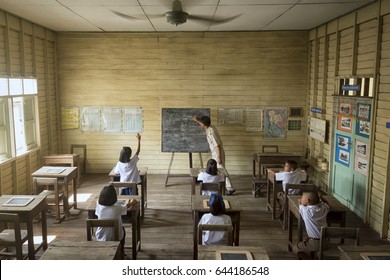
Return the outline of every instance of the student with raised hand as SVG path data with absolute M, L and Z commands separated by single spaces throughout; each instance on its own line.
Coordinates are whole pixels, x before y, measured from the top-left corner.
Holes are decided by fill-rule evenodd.
M 293 251 L 297 254 L 298 258 L 303 259 L 310 259 L 310 253 L 318 251 L 319 249 L 321 233 L 321 227 L 326 226 L 327 224 L 327 215 L 329 211 L 329 206 L 326 200 L 322 197 L 321 193 L 313 192 L 304 192 L 301 199 L 299 199 L 299 211 L 301 215 L 305 225 L 308 238 L 305 240 L 298 243 L 293 247 Z
M 138 146 L 134 156 L 131 159 L 132 153 L 132 149 L 127 146 L 123 147 L 120 153 L 119 160 L 115 167 L 114 172 L 120 175 L 120 182 L 127 182 L 139 184 L 141 180 L 137 164 L 139 160 L 138 156 L 140 152 L 141 142 L 141 135 L 137 132 L 136 139 L 137 137 Z M 137 195 L 139 193 L 133 194 L 130 188 L 120 188 L 120 195 Z
M 224 177 L 223 175 L 218 173 L 217 162 L 213 159 L 209 159 L 206 166 L 206 170 L 199 173 L 197 179 L 198 181 L 202 181 L 204 183 L 219 183 L 224 181 Z M 202 195 L 211 195 L 211 191 L 202 190 Z
M 199 117 L 193 116 L 193 118 L 201 127 L 205 129 L 207 140 L 212 154 L 212 158 L 218 163 L 217 168 L 224 168 L 227 174 L 226 179 L 226 188 L 227 190 L 226 195 L 232 195 L 235 191 L 232 185 L 227 171 L 225 167 L 225 154 L 221 138 L 218 131 L 215 127 L 211 125 L 211 119 L 207 116 L 203 116 Z
M 210 207 L 210 212 L 203 215 L 198 224 L 217 224 L 221 225 L 226 224 L 232 224 L 231 217 L 225 214 L 225 206 L 223 198 L 220 194 L 215 194 L 211 194 L 209 203 Z M 202 235 L 202 244 L 205 245 L 220 244 L 224 244 L 227 237 L 225 231 L 204 231 Z

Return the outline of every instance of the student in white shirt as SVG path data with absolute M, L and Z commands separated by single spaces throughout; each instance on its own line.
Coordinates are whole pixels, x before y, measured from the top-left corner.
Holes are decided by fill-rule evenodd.
M 200 172 L 198 175 L 197 179 L 198 181 L 202 181 L 204 183 L 219 183 L 224 181 L 224 177 L 223 175 L 218 173 L 217 162 L 213 159 L 209 159 L 207 163 L 206 169 L 204 172 Z M 202 190 L 202 195 L 206 196 L 207 195 L 211 195 L 212 191 Z
M 198 224 L 232 224 L 231 217 L 225 214 L 225 206 L 223 198 L 220 194 L 212 194 L 210 198 L 210 213 L 204 214 Z M 211 245 L 222 244 L 226 243 L 226 232 L 222 231 L 221 232 L 217 231 L 203 231 L 202 238 L 202 245 Z
M 119 160 L 115 167 L 114 171 L 116 174 L 120 174 L 120 182 L 126 182 L 137 183 L 137 184 L 141 183 L 141 179 L 139 173 L 138 166 L 137 168 L 137 163 L 139 160 L 140 146 L 141 136 L 138 132 L 136 136 L 138 141 L 138 145 L 137 150 L 133 158 L 131 158 L 132 154 L 132 149 L 126 146 L 121 149 Z M 133 194 L 130 188 L 120 188 L 120 195 L 137 195 L 139 193 Z

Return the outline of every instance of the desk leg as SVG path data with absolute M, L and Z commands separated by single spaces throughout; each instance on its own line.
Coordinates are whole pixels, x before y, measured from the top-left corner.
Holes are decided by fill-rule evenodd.
M 77 207 L 77 188 L 76 179 L 77 181 L 76 176 L 73 180 L 73 189 L 74 205 L 74 209 L 78 208 Z
M 195 211 L 193 215 L 194 216 L 193 225 L 193 259 L 196 260 L 198 259 L 197 253 L 198 254 L 197 250 L 198 242 L 197 238 L 198 234 L 197 232 L 198 226 L 197 227 L 199 220 L 199 215 L 197 211 Z
M 143 178 L 141 178 L 141 215 L 143 219 L 144 217 L 145 209 L 146 193 L 145 179 Z
M 293 218 L 294 216 L 288 208 L 288 251 L 292 251 L 292 245 L 293 247 L 292 240 L 293 223 Z
M 235 237 L 234 242 L 235 244 L 233 245 L 238 246 L 239 246 L 239 240 L 240 224 L 240 213 L 238 213 L 236 218 L 235 229 Z
M 132 218 L 132 256 L 133 260 L 136 260 L 137 254 L 137 220 L 139 214 L 138 212 L 138 215 L 133 215 Z
M 195 195 L 195 191 L 197 178 L 195 177 L 193 177 L 191 188 L 191 195 Z
M 256 178 L 256 162 L 254 158 L 253 159 L 252 173 L 252 177 L 255 178 Z
M 139 213 L 137 216 L 137 252 L 141 250 L 141 222 L 140 224 L 141 220 L 140 215 Z
M 42 234 L 42 240 L 43 250 L 46 250 L 48 247 L 47 234 L 48 236 L 47 228 L 47 224 L 46 209 L 43 209 L 41 212 L 42 220 L 41 218 Z
M 267 198 L 266 207 L 266 211 L 271 210 L 269 206 L 270 206 L 270 191 L 271 193 L 270 186 L 270 181 L 267 177 Z
M 273 183 L 273 187 L 272 194 L 273 192 L 272 203 L 272 219 L 275 220 L 276 218 L 276 194 L 277 196 L 276 191 L 276 182 L 274 179 Z
M 31 260 L 35 260 L 35 249 L 34 242 L 33 223 L 33 217 L 27 217 L 27 221 L 26 222 L 27 226 L 28 242 L 28 258 Z M 46 216 L 46 212 L 43 216 L 42 214 L 42 222 L 43 224 L 43 220 Z
M 302 215 L 299 215 L 298 220 L 298 241 L 296 242 L 301 242 L 303 239 L 303 220 L 301 216 Z

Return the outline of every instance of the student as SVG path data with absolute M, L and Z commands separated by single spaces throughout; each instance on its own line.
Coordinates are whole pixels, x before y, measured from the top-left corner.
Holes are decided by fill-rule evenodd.
M 205 172 L 200 172 L 198 175 L 197 179 L 198 181 L 202 181 L 204 183 L 219 183 L 224 181 L 224 177 L 223 175 L 218 173 L 217 162 L 213 159 L 209 159 L 207 163 L 207 164 Z M 211 195 L 212 191 L 202 190 L 202 195 Z
M 225 154 L 222 142 L 219 134 L 217 129 L 211 125 L 211 119 L 207 116 L 202 116 L 199 118 L 195 116 L 193 118 L 199 125 L 205 129 L 207 140 L 212 154 L 212 158 L 217 161 L 217 168 L 224 168 L 227 174 L 226 179 L 226 188 L 227 190 L 226 195 L 232 195 L 236 191 L 232 186 L 228 173 L 225 167 Z
M 223 198 L 220 194 L 211 194 L 210 201 L 209 200 L 210 208 L 210 213 L 204 214 L 198 224 L 232 224 L 231 217 L 225 214 L 225 206 Z M 202 244 L 205 245 L 223 244 L 226 243 L 226 239 L 225 232 L 213 231 L 203 231 L 202 236 Z
M 117 219 L 119 226 L 119 236 L 122 245 L 124 245 L 125 237 L 125 231 L 122 225 L 122 220 L 121 215 L 126 215 L 127 209 L 133 205 L 137 201 L 132 200 L 126 205 L 117 205 L 117 194 L 115 189 L 113 185 L 109 185 L 104 187 L 101 191 L 97 203 L 95 213 L 98 219 Z M 95 234 L 97 241 L 114 241 L 115 237 L 113 228 L 105 227 L 98 227 Z
M 327 224 L 327 215 L 329 211 L 329 206 L 327 202 L 320 193 L 312 192 L 304 192 L 301 199 L 299 199 L 299 211 L 301 215 L 305 225 L 308 239 L 300 242 L 296 244 L 293 248 L 294 254 L 295 252 L 300 259 L 310 259 L 310 257 L 307 253 L 315 252 L 319 250 L 320 239 L 321 233 L 321 227 L 326 226 Z
M 132 149 L 126 146 L 121 149 L 119 160 L 115 167 L 114 171 L 116 174 L 120 174 L 120 182 L 130 182 L 139 184 L 141 181 L 137 164 L 139 160 L 140 147 L 141 135 L 137 133 L 136 137 L 138 141 L 138 147 L 136 152 L 133 158 L 131 158 L 132 154 Z M 133 194 L 130 188 L 120 188 L 120 195 L 137 195 L 139 193 Z
M 280 211 L 279 212 L 281 216 L 284 210 L 285 202 L 284 200 L 285 198 L 284 192 L 285 193 L 287 184 L 298 184 L 307 180 L 307 174 L 305 170 L 297 170 L 298 165 L 296 161 L 292 160 L 286 160 L 284 167 L 284 171 L 282 172 L 275 173 L 275 179 L 278 181 L 282 181 L 283 191 L 277 193 L 277 199 Z M 289 195 L 295 195 L 299 194 L 300 189 L 289 189 Z

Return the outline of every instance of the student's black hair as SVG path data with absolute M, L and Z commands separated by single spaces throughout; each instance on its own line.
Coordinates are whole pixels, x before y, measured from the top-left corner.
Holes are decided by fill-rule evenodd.
M 225 213 L 225 205 L 223 199 L 223 198 L 220 194 L 212 193 L 210 199 L 210 212 L 213 216 L 217 216 L 221 215 Z
M 286 163 L 294 170 L 296 170 L 298 167 L 298 165 L 296 161 L 292 160 L 287 160 Z
M 217 175 L 218 173 L 217 162 L 213 159 L 209 159 L 207 163 L 206 169 L 206 173 L 210 174 L 211 175 Z
M 117 201 L 117 194 L 115 188 L 111 183 L 109 186 L 104 186 L 100 193 L 98 203 L 101 205 L 107 206 L 111 206 L 115 204 Z
M 320 201 L 318 194 L 318 192 L 310 191 L 305 192 L 303 193 L 307 193 L 308 197 L 310 200 L 309 206 L 310 205 L 315 205 L 319 203 Z
M 205 125 L 205 126 L 209 127 L 211 124 L 211 119 L 207 116 L 201 116 L 199 119 L 199 121 Z
M 120 154 L 119 160 L 121 163 L 125 163 L 129 162 L 132 154 L 132 149 L 130 147 L 124 146 L 121 151 Z

